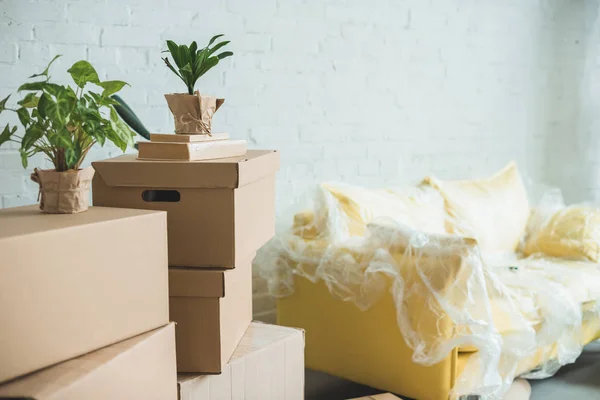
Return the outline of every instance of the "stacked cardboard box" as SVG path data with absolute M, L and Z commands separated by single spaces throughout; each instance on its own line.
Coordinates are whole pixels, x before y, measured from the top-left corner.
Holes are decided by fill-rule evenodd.
M 0 277 L 0 325 L 3 329 L 0 345 L 0 398 L 25 398 L 41 400 L 66 399 L 129 399 L 138 398 L 162 400 L 177 399 L 173 324 L 169 324 L 168 307 L 166 216 L 164 212 L 92 207 L 86 213 L 67 215 L 43 214 L 34 206 L 0 210 Z
M 297 329 L 254 322 L 249 327 L 230 360 L 220 375 L 179 374 L 178 379 L 179 400 L 215 400 L 220 399 L 243 400 L 304 400 L 304 331 Z
M 140 160 L 133 154 L 93 163 L 96 173 L 93 182 L 93 201 L 95 205 L 104 206 L 168 211 L 170 316 L 176 322 L 177 372 L 218 374 L 223 371 L 252 319 L 252 283 L 251 262 L 256 251 L 273 236 L 275 228 L 275 174 L 279 166 L 279 152 L 267 150 L 251 150 L 241 157 L 199 161 L 160 161 Z

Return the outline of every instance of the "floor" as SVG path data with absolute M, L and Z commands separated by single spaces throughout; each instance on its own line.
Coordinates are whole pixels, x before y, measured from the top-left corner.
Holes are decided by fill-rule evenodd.
M 532 392 L 531 400 L 562 400 L 567 399 L 600 400 L 600 341 L 587 345 L 576 363 L 563 367 L 554 377 L 542 380 L 531 380 Z M 318 372 L 306 370 L 306 400 L 343 400 L 380 393 L 378 390 L 340 379 Z

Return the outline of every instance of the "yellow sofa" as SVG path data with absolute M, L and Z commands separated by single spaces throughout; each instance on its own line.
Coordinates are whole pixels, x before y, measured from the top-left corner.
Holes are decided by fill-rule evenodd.
M 531 208 L 517 167 L 513 162 L 492 177 L 477 180 L 446 182 L 430 177 L 414 188 L 378 190 L 331 184 L 318 185 L 312 205 L 295 214 L 293 224 L 261 250 L 255 261 L 278 301 L 278 323 L 306 329 L 306 363 L 307 367 L 419 400 L 443 400 L 473 394 L 490 399 L 501 398 L 516 376 L 539 378 L 551 376 L 562 365 L 575 361 L 585 344 L 600 337 L 600 272 L 598 265 L 600 234 L 600 212 L 590 207 L 553 204 Z

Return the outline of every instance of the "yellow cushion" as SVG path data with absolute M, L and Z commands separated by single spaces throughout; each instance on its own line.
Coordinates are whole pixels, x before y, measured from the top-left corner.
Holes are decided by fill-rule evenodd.
M 600 262 L 600 209 L 587 206 L 570 206 L 557 212 L 536 232 L 531 232 L 528 236 L 523 251 L 525 255 L 541 253 L 556 257 L 586 259 L 596 262 Z
M 333 198 L 333 202 L 328 206 L 330 215 L 336 212 L 341 223 L 345 224 L 350 236 L 360 236 L 364 235 L 367 223 L 380 218 L 387 218 L 414 228 L 430 232 L 441 233 L 445 232 L 445 214 L 442 200 L 436 192 L 426 188 L 413 187 L 399 190 L 395 189 L 373 189 L 341 184 L 322 184 L 321 188 Z
M 514 252 L 520 240 L 524 233 L 530 211 L 526 191 L 515 163 L 511 162 L 506 167 L 489 178 L 473 180 L 444 182 L 432 177 L 425 178 L 424 182 L 438 189 L 444 198 L 446 210 L 450 218 L 448 232 L 476 238 L 480 245 L 483 252 Z

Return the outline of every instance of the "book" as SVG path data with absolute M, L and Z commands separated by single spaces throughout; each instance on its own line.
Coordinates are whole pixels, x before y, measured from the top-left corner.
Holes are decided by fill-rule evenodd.
M 181 160 L 194 161 L 234 157 L 246 154 L 247 148 L 245 140 L 220 140 L 191 143 L 144 142 L 138 142 L 138 159 L 155 160 Z
M 152 133 L 154 134 L 150 134 L 150 141 L 155 142 L 162 142 L 191 143 L 213 141 L 221 140 L 225 140 L 229 139 L 229 135 L 226 133 L 216 133 L 211 136 L 198 134 L 156 134 Z

